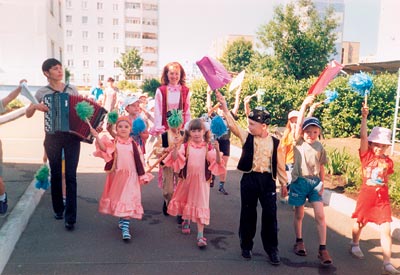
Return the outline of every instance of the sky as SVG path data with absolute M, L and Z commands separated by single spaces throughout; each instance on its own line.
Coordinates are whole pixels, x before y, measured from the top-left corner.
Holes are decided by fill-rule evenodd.
M 159 19 L 159 52 L 161 69 L 167 62 L 178 61 L 183 65 L 193 63 L 208 54 L 210 46 L 213 40 L 231 34 L 255 35 L 259 27 L 268 23 L 273 17 L 273 10 L 276 5 L 287 3 L 289 0 L 160 0 Z M 345 10 L 343 40 L 347 41 L 360 42 L 360 55 L 364 56 L 376 54 L 379 11 L 379 0 L 345 0 Z

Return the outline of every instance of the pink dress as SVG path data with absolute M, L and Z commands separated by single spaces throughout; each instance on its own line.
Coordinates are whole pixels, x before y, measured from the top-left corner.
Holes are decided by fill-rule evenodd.
M 148 173 L 139 177 L 137 172 L 133 155 L 132 143 L 133 141 L 131 138 L 126 141 L 121 140 L 117 138 L 115 143 L 106 136 L 102 136 L 102 140 L 106 147 L 106 152 L 101 151 L 96 144 L 96 151 L 94 152 L 94 156 L 103 158 L 107 162 L 112 159 L 112 154 L 116 151 L 115 169 L 107 174 L 105 185 L 99 204 L 99 211 L 100 213 L 112 215 L 118 217 L 128 217 L 138 219 L 142 219 L 144 211 L 141 202 L 141 183 L 148 182 L 154 177 Z M 142 164 L 143 162 L 143 157 L 141 153 Z
M 183 219 L 187 219 L 200 224 L 208 225 L 210 220 L 209 195 L 210 197 L 210 186 L 205 177 L 205 159 L 207 158 L 209 165 L 208 169 L 215 175 L 219 175 L 225 173 L 225 168 L 221 153 L 220 161 L 219 165 L 216 161 L 216 151 L 213 149 L 207 152 L 208 148 L 207 144 L 204 142 L 198 145 L 191 143 L 187 144 L 188 158 L 186 179 L 179 179 L 179 182 L 171 200 L 168 206 L 168 213 L 175 216 L 181 214 Z M 174 161 L 172 158 L 172 152 L 167 156 L 164 162 L 166 166 L 173 167 L 174 171 L 177 172 L 184 167 L 186 159 L 185 152 L 185 146 L 182 144 L 178 152 L 178 159 Z

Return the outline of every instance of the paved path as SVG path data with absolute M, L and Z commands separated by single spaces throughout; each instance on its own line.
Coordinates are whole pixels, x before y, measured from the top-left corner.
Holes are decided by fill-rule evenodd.
M 280 235 L 279 235 L 282 264 L 278 268 L 268 264 L 259 237 L 259 227 L 255 238 L 254 255 L 252 261 L 245 261 L 241 258 L 237 234 L 240 207 L 239 182 L 241 174 L 234 169 L 237 159 L 231 158 L 226 189 L 230 194 L 226 196 L 219 194 L 216 187 L 211 190 L 211 224 L 204 231 L 210 243 L 206 250 L 199 250 L 195 245 L 196 227 L 192 226 L 192 234 L 188 236 L 182 235 L 173 217 L 164 217 L 161 211 L 162 201 L 161 192 L 154 181 L 143 188 L 143 203 L 145 214 L 143 221 L 133 221 L 133 240 L 129 243 L 125 243 L 121 240 L 116 218 L 99 214 L 97 208 L 105 177 L 102 160 L 92 156 L 93 146 L 83 142 L 78 173 L 78 219 L 75 232 L 66 232 L 62 221 L 56 221 L 53 217 L 49 192 L 44 193 L 35 189 L 28 183 L 41 162 L 43 150 L 40 133 L 42 118 L 36 116 L 30 120 L 22 118 L 5 125 L 0 125 L 6 164 L 14 157 L 16 168 L 6 179 L 11 205 L 10 212 L 6 215 L 0 232 L 6 236 L 0 235 L 0 247 L 4 247 L 4 241 L 12 239 L 14 235 L 18 235 L 15 248 L 11 246 L 10 257 L 6 262 L 2 274 L 157 274 L 266 274 L 274 273 L 291 274 L 380 274 L 381 260 L 378 232 L 369 227 L 364 233 L 361 244 L 367 258 L 362 261 L 351 258 L 347 251 L 350 238 L 352 221 L 346 213 L 352 210 L 337 211 L 343 204 L 341 198 L 334 195 L 331 204 L 340 206 L 325 207 L 328 227 L 328 247 L 334 260 L 334 265 L 330 268 L 320 268 L 316 255 L 318 246 L 312 209 L 307 208 L 304 223 L 304 237 L 309 254 L 306 258 L 297 256 L 291 251 L 294 239 L 292 223 L 293 211 L 290 206 L 278 202 L 278 208 Z M 21 174 L 29 175 L 24 183 L 28 188 L 26 193 L 15 191 L 12 179 Z M 23 206 L 18 210 L 14 203 L 21 197 L 20 203 L 30 207 L 28 216 L 25 226 L 21 220 Z M 400 244 L 394 243 L 394 265 L 399 266 Z M 29 132 L 22 141 L 21 132 Z M 9 148 L 14 141 L 16 148 Z M 26 153 L 20 155 L 19 148 Z M 4 253 L 0 253 L 0 257 L 4 259 Z M 18 229 L 22 233 L 19 238 Z

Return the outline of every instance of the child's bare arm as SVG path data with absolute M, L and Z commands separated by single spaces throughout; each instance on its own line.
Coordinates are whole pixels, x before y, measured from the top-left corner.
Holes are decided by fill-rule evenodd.
M 92 135 L 95 139 L 97 141 L 95 141 L 101 151 L 105 152 L 106 151 L 106 147 L 99 137 L 99 135 L 95 128 L 90 128 L 90 131 Z
M 361 110 L 361 114 L 362 116 L 361 120 L 360 137 L 360 153 L 366 152 L 368 149 L 368 143 L 367 124 L 367 119 L 369 112 L 369 108 L 363 104 L 363 106 Z
M 307 96 L 304 100 L 299 111 L 299 113 L 296 126 L 295 135 L 294 133 L 295 140 L 298 140 L 300 137 L 302 130 L 302 126 L 304 119 L 305 114 L 308 106 L 313 103 L 313 102 L 315 98 L 314 94 L 309 96 Z

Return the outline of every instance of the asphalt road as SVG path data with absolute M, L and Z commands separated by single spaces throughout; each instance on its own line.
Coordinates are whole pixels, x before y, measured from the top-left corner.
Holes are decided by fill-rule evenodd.
M 309 255 L 301 258 L 291 251 L 295 238 L 292 224 L 293 218 L 293 210 L 289 205 L 278 203 L 280 254 L 283 263 L 277 267 L 269 265 L 263 251 L 258 228 L 251 262 L 243 260 L 240 254 L 240 248 L 237 234 L 240 208 L 239 181 L 242 174 L 235 170 L 236 160 L 231 157 L 226 188 L 228 196 L 218 194 L 217 185 L 211 191 L 211 221 L 204 231 L 209 244 L 206 249 L 200 250 L 196 245 L 196 226 L 192 224 L 192 235 L 182 235 L 174 217 L 165 217 L 162 213 L 162 196 L 155 180 L 142 188 L 142 200 L 145 213 L 142 221 L 133 220 L 131 228 L 133 238 L 128 244 L 121 240 L 120 231 L 117 227 L 117 218 L 99 214 L 97 209 L 105 178 L 102 159 L 92 157 L 94 146 L 83 142 L 78 171 L 78 218 L 75 231 L 70 232 L 65 230 L 63 222 L 53 218 L 50 194 L 46 191 L 35 209 L 10 258 L 2 274 L 6 275 L 17 274 L 41 275 L 52 274 L 181 274 L 247 274 L 311 274 L 381 274 L 381 252 L 378 232 L 368 227 L 362 236 L 361 246 L 366 257 L 363 261 L 352 258 L 348 252 L 352 222 L 348 216 L 329 207 L 325 207 L 326 218 L 328 227 L 328 249 L 335 263 L 329 268 L 321 267 L 317 258 L 318 240 L 312 208 L 307 208 L 304 223 L 304 239 Z M 41 143 L 42 119 L 36 117 L 29 120 L 23 117 L 7 124 L 8 135 L 2 145 L 5 151 L 12 150 L 15 157 L 14 161 L 23 167 L 32 163 L 40 164 L 42 150 Z M 396 242 L 393 246 L 394 265 L 399 266 L 400 245 Z M 15 131 L 14 135 L 21 135 L 24 140 L 10 149 L 8 144 L 13 140 L 11 131 Z M 28 142 L 36 142 L 34 146 Z

